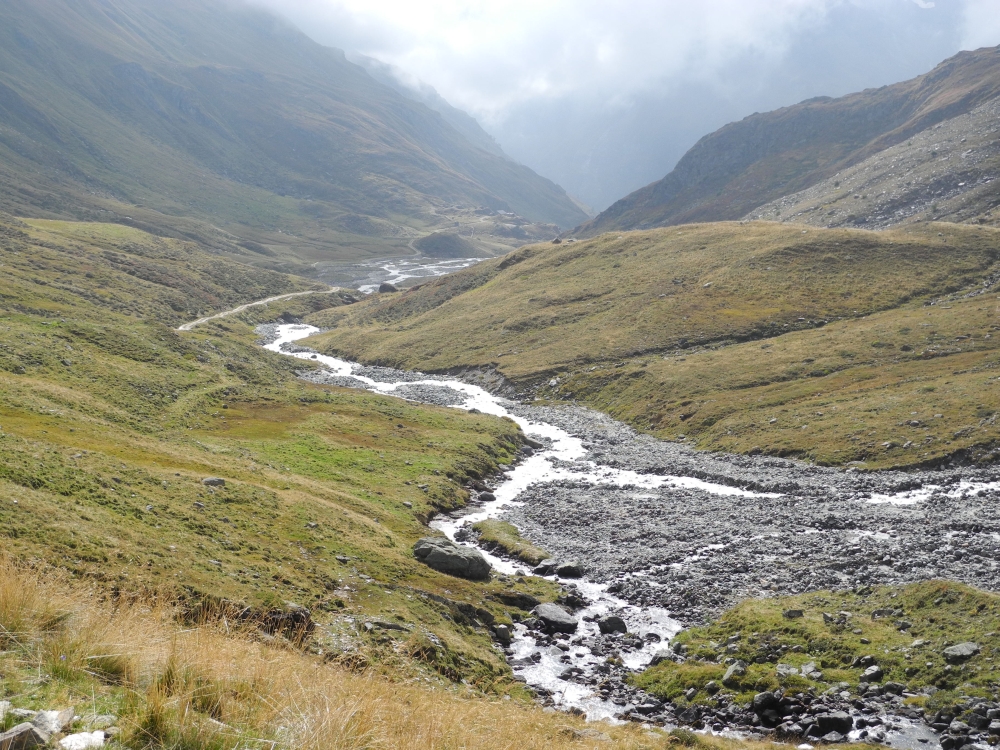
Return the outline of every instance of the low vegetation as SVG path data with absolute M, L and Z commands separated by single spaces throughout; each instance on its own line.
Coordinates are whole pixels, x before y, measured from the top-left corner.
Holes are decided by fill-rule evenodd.
M 533 566 L 550 557 L 549 553 L 524 539 L 514 525 L 495 519 L 490 519 L 474 524 L 473 528 L 479 535 L 479 543 L 486 547 L 495 549 L 509 556 Z
M 428 533 L 425 521 L 436 512 L 466 502 L 465 479 L 487 475 L 516 455 L 521 436 L 514 422 L 299 381 L 294 371 L 310 365 L 264 351 L 256 343 L 251 321 L 341 303 L 337 294 L 300 297 L 273 309 L 258 308 L 180 334 L 174 325 L 198 314 L 309 286 L 297 280 L 251 269 L 207 255 L 196 245 L 160 239 L 120 226 L 42 222 L 7 224 L 0 239 L 0 307 L 5 312 L 0 331 L 0 531 L 5 552 L 66 569 L 81 580 L 99 581 L 106 589 L 163 597 L 194 613 L 212 607 L 246 607 L 261 613 L 285 610 L 288 602 L 313 610 L 315 647 L 335 658 L 381 670 L 418 672 L 433 680 L 467 680 L 488 691 L 521 690 L 492 642 L 488 625 L 524 615 L 508 603 L 550 599 L 558 594 L 547 582 L 517 579 L 475 584 L 436 573 L 412 559 L 412 542 Z M 403 659 L 410 640 L 431 645 Z M 222 478 L 225 486 L 206 486 L 203 478 Z
M 896 683 L 919 695 L 911 700 L 937 708 L 959 702 L 960 696 L 996 699 L 1000 684 L 1000 663 L 994 640 L 1000 628 L 1000 596 L 955 583 L 931 580 L 900 587 L 863 588 L 843 592 L 820 591 L 789 597 L 748 600 L 729 610 L 711 624 L 682 632 L 673 643 L 686 656 L 682 664 L 666 660 L 635 677 L 638 685 L 664 699 L 707 703 L 716 690 L 735 692 L 745 703 L 757 692 L 782 688 L 794 692 L 827 690 L 832 687 L 857 691 L 859 683 Z M 944 649 L 968 641 L 980 647 L 976 655 L 964 660 L 948 659 Z M 735 675 L 723 686 L 728 666 L 738 659 L 748 665 L 744 675 Z M 863 680 L 864 671 L 875 664 L 883 674 Z
M 932 464 L 956 458 L 990 460 L 996 440 L 994 421 L 997 312 L 995 282 L 998 232 L 988 228 L 933 224 L 880 233 L 757 223 L 688 226 L 602 237 L 586 242 L 530 247 L 407 292 L 318 312 L 309 319 L 332 330 L 312 340 L 321 348 L 358 359 L 426 370 L 493 369 L 524 389 L 549 399 L 582 401 L 662 437 L 689 440 L 699 448 L 800 457 L 835 466 L 857 462 L 868 468 Z
M 323 660 L 283 642 L 269 641 L 251 627 L 241 631 L 221 624 L 180 625 L 178 609 L 149 599 L 129 602 L 108 599 L 102 589 L 67 578 L 48 569 L 30 570 L 5 561 L 0 562 L 0 671 L 0 698 L 27 710 L 75 708 L 79 719 L 67 732 L 85 731 L 95 725 L 117 729 L 116 745 L 133 749 L 270 747 L 332 750 L 401 749 L 612 748 L 634 750 L 666 747 L 671 742 L 664 733 L 649 734 L 636 727 L 589 726 L 577 717 L 544 712 L 531 704 L 478 694 L 462 685 L 429 686 L 421 677 L 391 680 Z M 3 719 L 3 729 L 21 721 L 12 712 Z M 402 645 L 414 652 L 421 647 L 415 638 Z M 706 747 L 726 747 L 735 743 L 704 743 Z

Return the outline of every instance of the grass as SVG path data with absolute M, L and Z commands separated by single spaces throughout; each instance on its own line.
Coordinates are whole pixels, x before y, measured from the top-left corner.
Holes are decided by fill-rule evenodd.
M 484 585 L 433 572 L 412 559 L 411 548 L 433 514 L 466 502 L 465 479 L 484 476 L 515 457 L 521 436 L 513 421 L 409 403 L 363 392 L 306 384 L 294 373 L 308 364 L 264 351 L 255 342 L 254 321 L 341 303 L 336 294 L 302 297 L 179 333 L 173 327 L 194 315 L 309 286 L 300 280 L 247 268 L 209 255 L 195 244 L 158 239 L 121 226 L 36 222 L 2 225 L 0 295 L 0 538 L 7 553 L 44 562 L 115 590 L 164 596 L 189 608 L 229 603 L 266 611 L 292 602 L 310 608 L 319 624 L 316 646 L 338 659 L 359 660 L 377 671 L 418 672 L 432 679 L 467 680 L 486 690 L 521 690 L 491 640 L 488 624 L 524 616 L 506 603 L 513 591 L 543 600 L 558 595 L 548 582 L 498 577 Z M 403 659 L 409 638 L 427 638 L 439 645 Z M 371 619 L 397 624 L 402 630 L 376 629 L 374 637 L 362 625 Z M 200 480 L 211 475 L 226 479 L 225 488 L 206 487 Z
M 548 552 L 522 538 L 516 527 L 509 523 L 493 519 L 489 519 L 473 525 L 473 529 L 478 532 L 480 543 L 492 549 L 497 549 L 514 558 L 533 566 L 550 557 Z
M 796 456 L 835 466 L 859 461 L 869 468 L 931 464 L 959 457 L 990 461 L 996 437 L 993 430 L 996 294 L 965 297 L 965 290 L 981 290 L 997 259 L 997 230 L 942 224 L 921 225 L 880 233 L 757 223 L 698 225 L 601 237 L 587 242 L 530 247 L 394 297 L 318 312 L 309 319 L 333 330 L 312 340 L 321 348 L 357 359 L 426 370 L 489 368 L 551 400 L 579 400 L 665 438 L 685 438 L 704 449 Z
M 150 599 L 119 603 L 105 598 L 98 587 L 83 585 L 49 569 L 30 570 L 5 559 L 0 562 L 0 625 L 3 629 L 0 694 L 17 708 L 44 709 L 74 706 L 80 719 L 68 731 L 85 731 L 95 715 L 112 714 L 120 731 L 117 742 L 125 748 L 211 748 L 262 747 L 350 750 L 373 748 L 482 748 L 664 748 L 670 742 L 665 734 L 650 735 L 635 727 L 587 726 L 576 717 L 547 713 L 532 704 L 497 697 L 486 698 L 461 685 L 431 686 L 419 678 L 390 680 L 340 666 L 282 644 L 267 644 L 252 630 L 224 629 L 220 624 L 180 625 L 176 609 Z M 588 740 L 588 734 L 606 733 L 607 741 Z
M 687 657 L 683 663 L 664 662 L 637 675 L 634 683 L 664 699 L 679 700 L 691 687 L 697 691 L 693 702 L 709 702 L 706 684 L 713 680 L 720 684 L 727 669 L 724 659 L 740 659 L 749 665 L 746 674 L 726 687 L 747 703 L 756 692 L 775 689 L 820 691 L 843 685 L 856 692 L 864 667 L 854 664 L 859 657 L 871 656 L 885 673 L 879 683 L 898 682 L 914 693 L 929 687 L 936 688 L 929 702 L 936 709 L 959 704 L 961 696 L 995 698 L 1000 684 L 1000 662 L 996 661 L 995 637 L 1000 627 L 1000 596 L 952 582 L 928 581 L 900 587 L 865 588 L 839 592 L 823 591 L 782 598 L 748 600 L 727 611 L 711 624 L 682 632 L 674 643 L 682 645 Z M 942 652 L 947 646 L 969 641 L 979 643 L 982 652 L 962 664 L 948 664 Z M 822 675 L 817 679 L 796 674 L 780 677 L 775 666 L 780 663 L 800 668 L 812 662 Z M 796 609 L 803 611 L 801 618 L 788 619 L 783 612 Z M 927 704 L 926 696 L 916 700 Z

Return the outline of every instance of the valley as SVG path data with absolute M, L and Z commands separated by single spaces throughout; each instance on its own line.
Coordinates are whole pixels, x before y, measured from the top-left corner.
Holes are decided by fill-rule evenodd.
M 997 222 L 1000 47 L 962 52 L 909 81 L 753 114 L 704 136 L 664 178 L 624 197 L 595 218 L 560 186 L 511 159 L 478 122 L 407 71 L 360 53 L 325 46 L 259 5 L 225 0 L 12 0 L 0 6 L 0 750 L 464 749 L 761 750 L 829 745 L 989 750 L 1000 733 L 1000 226 Z

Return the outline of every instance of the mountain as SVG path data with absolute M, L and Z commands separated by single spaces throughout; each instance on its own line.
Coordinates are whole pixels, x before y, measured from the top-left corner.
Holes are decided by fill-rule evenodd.
M 822 97 L 764 114 L 754 114 L 702 138 L 665 178 L 626 196 L 591 221 L 574 230 L 574 236 L 592 236 L 603 232 L 697 222 L 739 219 L 763 204 L 808 188 L 938 124 L 971 111 L 1000 95 L 1000 47 L 960 53 L 939 65 L 933 71 L 912 80 L 835 99 Z
M 509 159 L 495 139 L 482 128 L 477 120 L 466 112 L 453 106 L 430 85 L 419 81 L 410 81 L 404 72 L 397 67 L 371 57 L 355 53 L 348 53 L 348 60 L 364 68 L 375 80 L 395 90 L 407 98 L 425 105 L 439 114 L 455 129 L 474 145 L 496 156 Z
M 1000 215 L 996 210 L 1000 203 L 1000 97 L 977 107 L 970 112 L 937 124 L 806 189 L 780 198 L 757 208 L 746 216 L 746 220 L 781 220 L 818 226 L 881 229 L 919 221 L 934 220 L 999 225 Z
M 812 228 L 772 222 L 715 222 L 527 247 L 400 293 L 376 295 L 356 305 L 321 311 L 306 319 L 329 331 L 312 339 L 314 348 L 364 362 L 431 371 L 461 372 L 523 396 L 584 403 L 667 439 L 685 439 L 707 450 L 805 456 L 831 465 L 864 460 L 869 467 L 905 466 L 963 455 L 986 455 L 1000 438 L 991 407 L 993 382 L 983 374 L 995 366 L 1000 323 L 982 295 L 995 290 L 1000 274 L 997 229 L 942 223 L 924 223 L 884 232 Z M 914 409 L 941 416 L 917 438 L 906 427 Z
M 410 240 L 461 220 L 450 214 L 479 206 L 516 213 L 535 221 L 569 227 L 587 218 L 558 186 L 510 160 L 473 144 L 436 112 L 378 82 L 339 51 L 321 46 L 267 12 L 220 0 L 9 0 L 0 6 L 0 207 L 16 215 L 118 220 L 166 233 L 194 235 L 208 243 L 226 239 L 250 243 L 248 257 L 266 262 L 267 251 L 312 263 L 318 259 L 404 252 Z

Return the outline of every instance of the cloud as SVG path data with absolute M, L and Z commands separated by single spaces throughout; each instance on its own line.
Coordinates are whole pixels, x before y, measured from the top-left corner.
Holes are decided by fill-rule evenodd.
M 508 106 L 533 99 L 555 99 L 579 93 L 606 102 L 626 101 L 635 94 L 667 86 L 679 77 L 709 77 L 740 56 L 779 57 L 800 30 L 821 24 L 829 9 L 847 0 L 624 0 L 614 3 L 603 0 L 451 0 L 257 0 L 295 20 L 320 41 L 382 59 L 435 86 L 450 101 L 488 119 L 502 118 Z
M 1000 0 L 965 0 L 963 9 L 964 23 L 962 43 L 963 49 L 975 49 L 987 46 L 994 46 L 1000 43 Z

